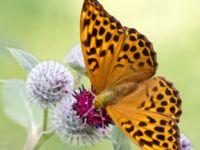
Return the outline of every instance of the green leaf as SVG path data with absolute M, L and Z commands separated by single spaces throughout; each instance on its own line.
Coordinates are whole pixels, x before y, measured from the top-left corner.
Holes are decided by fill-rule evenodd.
M 32 104 L 27 100 L 25 88 L 25 82 L 21 80 L 6 80 L 8 81 L 4 83 L 3 88 L 2 98 L 3 104 L 3 110 L 6 115 L 12 120 L 22 126 L 28 129 L 33 128 L 35 128 L 41 125 L 42 115 L 42 110 L 38 107 L 37 106 Z
M 19 49 L 11 48 L 7 48 L 11 54 L 17 61 L 21 66 L 22 67 L 28 72 L 30 72 L 34 66 L 35 67 L 39 62 L 39 61 L 36 57 L 31 54 L 26 52 Z
M 112 131 L 112 135 L 111 140 L 113 147 L 114 150 L 131 150 L 130 140 L 124 135 L 118 127 L 113 127 Z

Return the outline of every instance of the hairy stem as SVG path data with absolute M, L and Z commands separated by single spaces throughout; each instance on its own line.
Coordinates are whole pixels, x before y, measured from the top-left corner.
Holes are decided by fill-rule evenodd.
M 39 136 L 37 128 L 33 126 L 32 129 L 31 129 L 29 134 L 28 135 L 27 140 L 23 148 L 23 150 L 31 150 L 33 145 L 36 144 L 40 136 Z
M 45 145 L 44 144 L 55 134 L 53 132 L 47 133 L 43 132 L 45 133 L 41 133 L 40 137 L 37 143 L 33 148 L 32 150 L 40 150 L 41 147 Z
M 75 78 L 76 78 L 75 82 L 76 81 L 75 85 L 75 89 L 79 87 L 82 83 L 82 74 L 78 72 L 77 73 Z
M 32 150 L 39 150 L 54 134 L 53 132 L 46 132 L 48 127 L 48 109 L 44 109 L 43 116 L 43 122 L 42 133 L 41 133 L 39 138 L 37 142 L 34 146 Z

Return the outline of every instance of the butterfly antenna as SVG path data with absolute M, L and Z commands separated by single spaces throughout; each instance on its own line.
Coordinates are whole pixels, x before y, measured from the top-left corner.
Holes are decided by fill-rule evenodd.
M 93 93 L 95 92 L 89 91 L 88 91 L 95 99 L 96 95 Z
M 86 124 L 87 120 L 86 116 L 92 111 L 93 111 L 93 107 L 92 107 L 85 113 L 83 113 L 85 114 L 81 117 L 84 118 L 84 121 L 81 127 L 82 129 Z

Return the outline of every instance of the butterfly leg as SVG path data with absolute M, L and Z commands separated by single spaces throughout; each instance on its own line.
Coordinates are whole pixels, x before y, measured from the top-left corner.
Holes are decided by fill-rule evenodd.
M 100 107 L 100 115 L 102 123 L 102 127 L 105 128 L 103 117 L 102 109 Z
M 83 124 L 81 125 L 81 129 L 82 129 L 86 126 L 87 122 L 87 119 L 85 117 L 83 120 Z
M 84 128 L 87 123 L 87 118 L 86 117 L 90 112 L 94 110 L 94 108 L 92 107 L 82 116 L 83 120 L 83 123 L 81 127 L 82 128 Z

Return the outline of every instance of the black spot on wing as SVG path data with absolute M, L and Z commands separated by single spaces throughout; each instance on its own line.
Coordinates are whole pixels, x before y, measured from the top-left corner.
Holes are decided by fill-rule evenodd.
M 125 130 L 129 133 L 133 132 L 134 130 L 134 126 L 131 125 L 130 127 L 126 127 Z
M 88 61 L 89 66 L 90 65 L 94 63 L 95 63 L 94 67 L 91 69 L 89 70 L 94 72 L 98 67 L 99 69 L 99 64 L 97 60 L 94 58 L 89 58 Z
M 84 28 L 90 24 L 90 19 L 85 19 L 83 23 L 83 26 Z
M 106 53 L 105 49 L 104 51 L 103 49 L 100 53 L 100 57 L 105 57 Z
M 110 50 L 111 54 L 115 53 L 114 52 L 114 46 L 115 45 L 111 44 L 108 49 Z
M 88 56 L 96 54 L 96 50 L 94 46 L 93 48 L 91 48 L 89 52 L 85 52 L 88 54 L 86 55 L 90 55 Z

